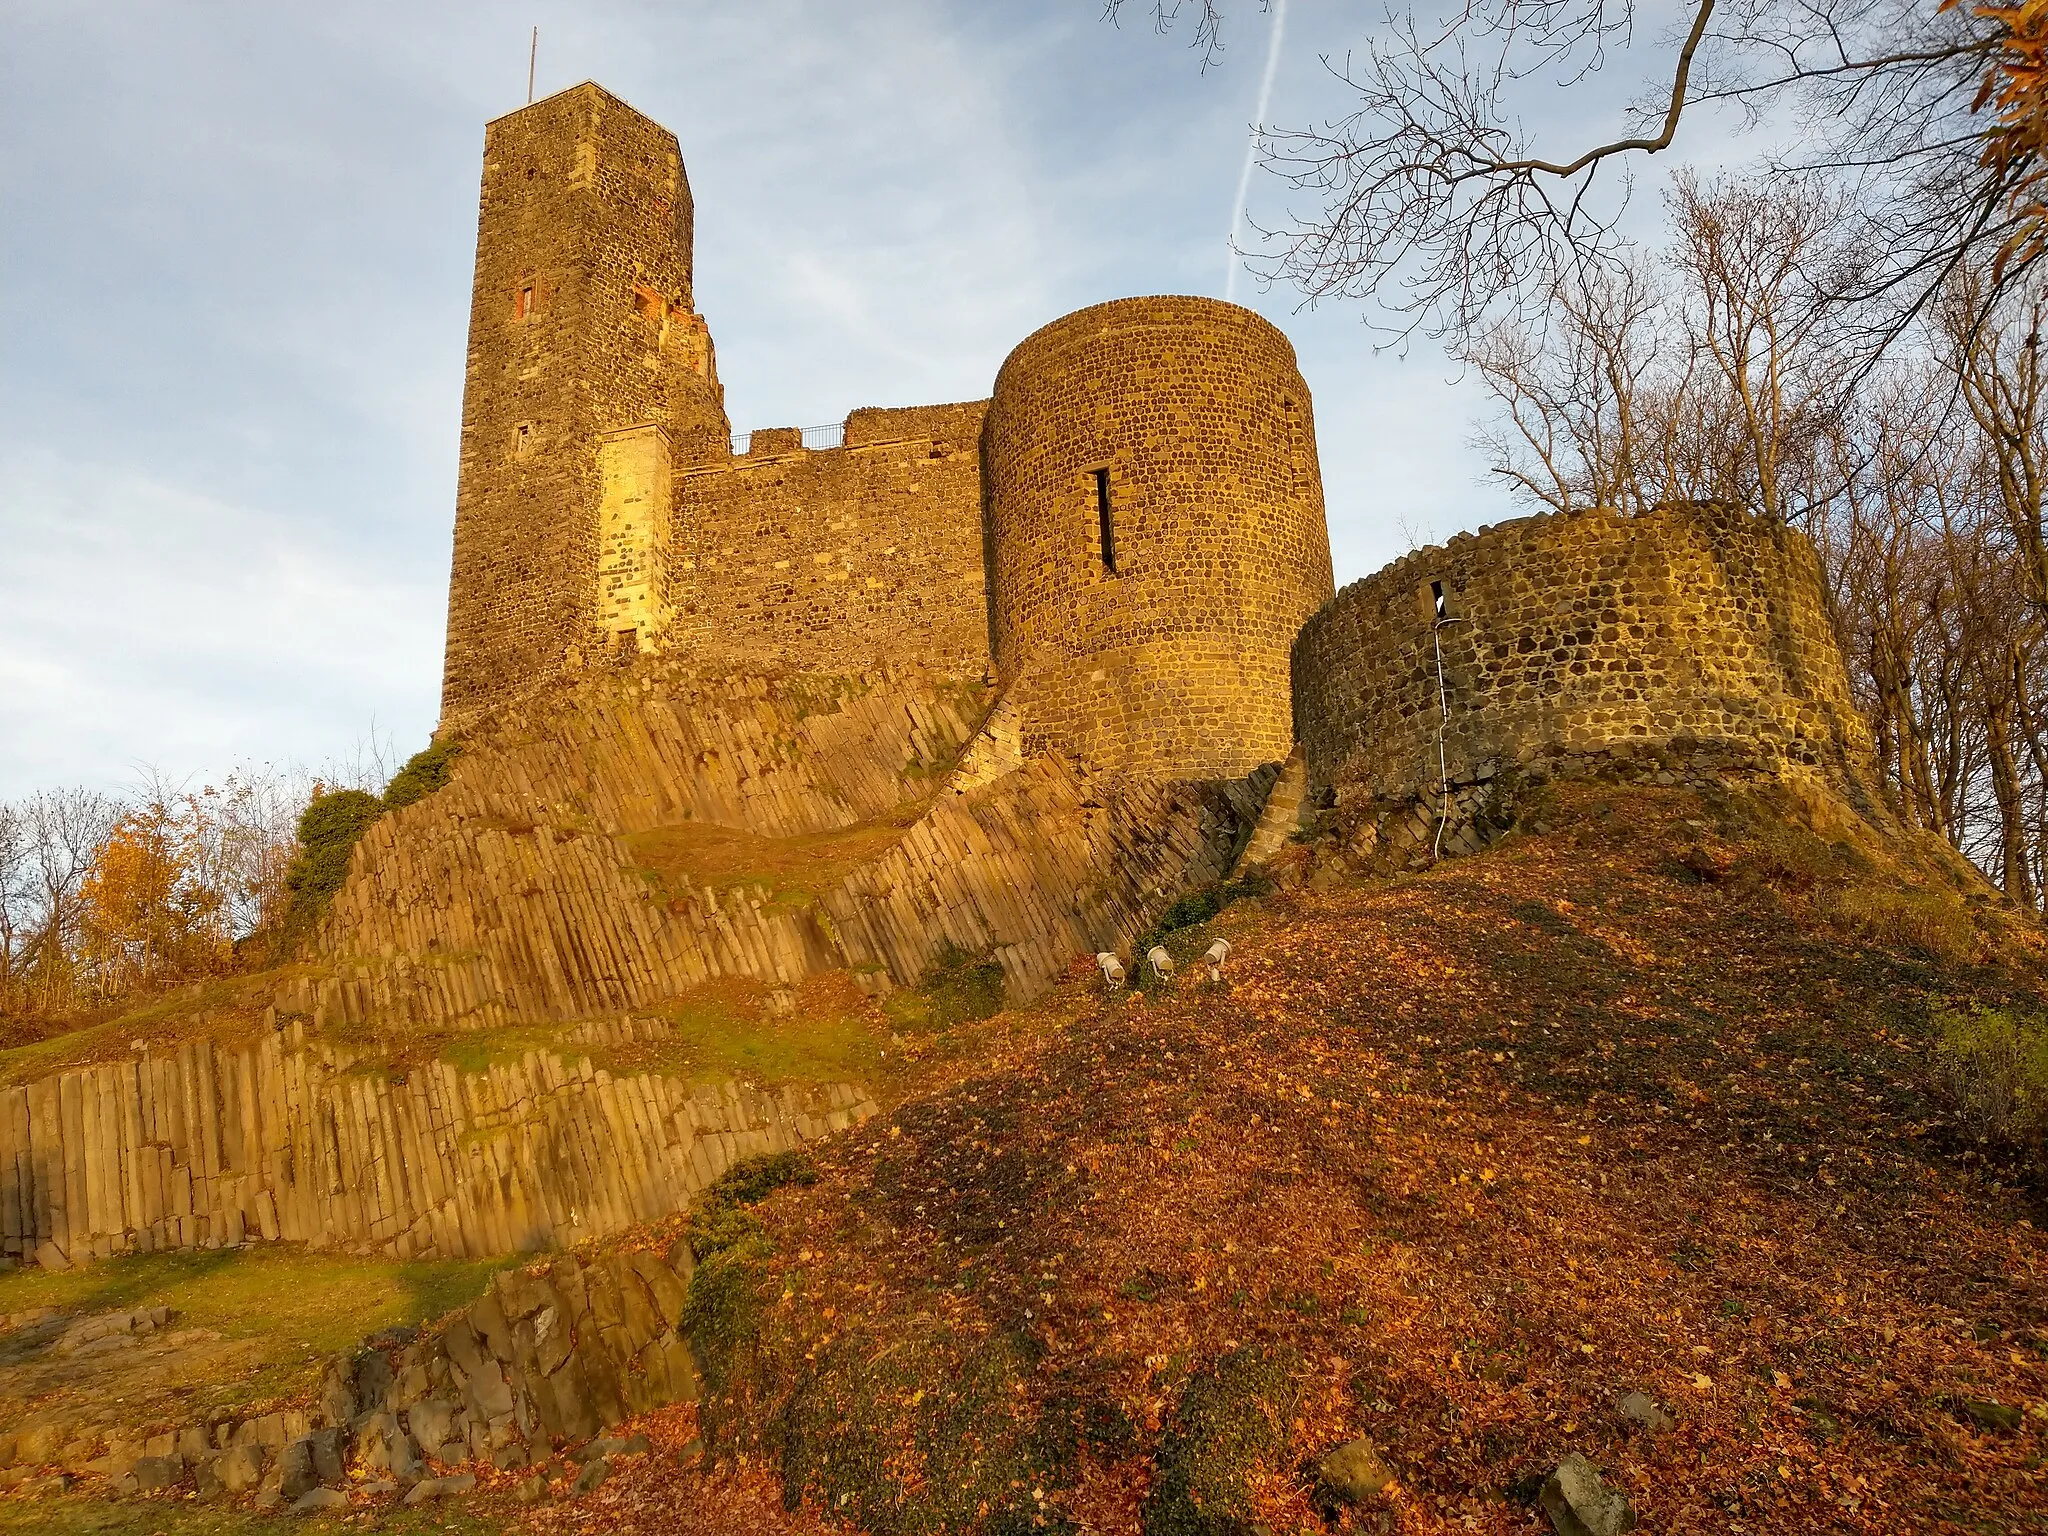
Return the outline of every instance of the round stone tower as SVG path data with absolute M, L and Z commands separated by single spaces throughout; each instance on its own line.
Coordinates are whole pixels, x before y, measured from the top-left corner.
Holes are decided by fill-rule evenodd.
M 1310 399 L 1287 338 L 1259 316 L 1233 305 L 1191 296 L 1124 299 L 1078 311 L 1035 332 L 1012 352 L 999 373 L 983 433 L 984 485 L 991 640 L 999 680 L 1024 713 L 1025 748 L 1062 747 L 1108 770 L 1156 778 L 1236 777 L 1290 754 L 1289 647 L 1302 623 L 1332 595 L 1332 573 Z

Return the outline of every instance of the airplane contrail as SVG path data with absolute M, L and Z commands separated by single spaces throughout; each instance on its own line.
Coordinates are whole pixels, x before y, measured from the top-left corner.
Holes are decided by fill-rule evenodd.
M 1273 22 L 1255 115 L 1250 130 L 1234 203 L 1228 242 L 1225 301 L 1234 302 L 1237 279 L 1242 264 L 1239 258 L 1239 239 L 1243 227 L 1250 180 L 1254 169 L 1260 134 L 1268 112 L 1281 49 L 1288 0 L 1273 0 Z

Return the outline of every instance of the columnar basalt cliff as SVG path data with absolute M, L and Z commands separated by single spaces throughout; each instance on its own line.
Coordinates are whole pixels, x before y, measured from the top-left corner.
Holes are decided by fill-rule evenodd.
M 310 1037 L 302 1018 L 255 1044 L 224 1050 L 204 1041 L 0 1088 L 0 1254 L 58 1266 L 111 1255 L 278 1239 L 407 1257 L 461 1258 L 557 1246 L 672 1213 L 740 1157 L 795 1147 L 873 1112 L 865 1094 L 853 1086 L 764 1094 L 732 1084 L 699 1088 L 653 1072 L 616 1075 L 551 1051 L 532 1049 L 485 1072 L 464 1072 L 440 1061 L 397 1075 L 362 1070 L 375 1056 Z M 614 1020 L 595 1035 L 635 1034 L 633 1021 Z M 568 1044 L 591 1044 L 590 1029 Z
M 287 990 L 282 1002 L 322 1020 L 407 1028 L 485 1028 L 520 1020 L 568 1020 L 670 1000 L 719 977 L 747 976 L 784 989 L 822 971 L 845 970 L 870 993 L 914 983 L 942 944 L 993 954 L 1018 998 L 1045 987 L 1075 954 L 1113 945 L 1143 926 L 1162 893 L 1223 876 L 1248 832 L 1262 785 L 1143 784 L 1111 792 L 1065 760 L 1036 758 L 984 777 L 971 758 L 1001 733 L 984 724 L 982 692 L 910 672 L 834 680 L 704 677 L 651 664 L 630 678 L 596 677 L 575 691 L 508 711 L 471 745 L 445 790 L 376 824 L 361 847 L 326 928 L 327 977 Z
M 992 636 L 998 676 L 1024 711 L 1026 748 L 1061 747 L 1115 769 L 1169 777 L 1232 777 L 1288 756 L 1292 735 L 1285 700 L 1289 643 L 1302 622 L 1332 594 L 1331 566 L 1309 397 L 1286 338 L 1256 314 L 1212 300 L 1168 297 L 1125 300 L 1088 308 L 1045 327 L 1016 348 L 999 372 L 984 439 Z
M 1763 774 L 1817 779 L 1867 805 L 1874 778 L 1868 727 L 1851 698 L 1814 551 L 1801 534 L 1725 508 L 1686 504 L 1631 518 L 1600 510 L 1526 518 L 1415 553 L 1344 590 L 1303 628 L 1293 650 L 1294 707 L 1313 792 L 1400 838 L 1443 816 L 1447 784 L 1453 823 L 1464 823 L 1498 776 L 1635 770 L 1666 782 Z

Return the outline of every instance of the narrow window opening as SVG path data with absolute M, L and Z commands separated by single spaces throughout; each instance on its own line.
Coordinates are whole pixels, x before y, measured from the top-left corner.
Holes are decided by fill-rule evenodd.
M 532 316 L 535 310 L 535 290 L 533 284 L 525 284 L 519 288 L 515 297 L 515 319 L 524 320 Z
M 528 423 L 520 423 L 515 427 L 514 457 L 518 459 L 528 459 L 532 452 L 532 425 Z
M 1440 623 L 1448 617 L 1448 609 L 1442 582 L 1438 580 L 1430 582 L 1430 589 L 1435 620 Z
M 1110 470 L 1105 467 L 1093 471 L 1096 508 L 1098 521 L 1100 558 L 1105 571 L 1114 575 L 1118 569 L 1115 542 L 1113 508 L 1110 481 Z

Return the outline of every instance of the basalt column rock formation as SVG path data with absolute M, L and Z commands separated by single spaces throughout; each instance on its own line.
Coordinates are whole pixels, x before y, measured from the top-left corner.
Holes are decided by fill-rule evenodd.
M 656 1073 L 613 1074 L 549 1050 L 533 1049 L 479 1073 L 438 1061 L 395 1075 L 376 1070 L 378 1056 L 310 1036 L 306 1021 L 280 1022 L 265 1040 L 227 1049 L 202 1041 L 0 1088 L 0 1253 L 56 1267 L 116 1254 L 282 1240 L 411 1258 L 470 1258 L 594 1238 L 675 1211 L 740 1157 L 795 1147 L 874 1111 L 863 1091 L 849 1085 L 775 1093 L 688 1084 Z
M 651 661 L 627 676 L 604 675 L 505 712 L 471 739 L 448 787 L 371 828 L 323 931 L 324 976 L 286 988 L 280 1004 L 319 1019 L 396 1029 L 493 1027 L 517 1021 L 574 1019 L 665 1003 L 719 977 L 750 977 L 780 989 L 836 969 L 873 994 L 914 983 L 942 944 L 995 955 L 1015 997 L 1032 996 L 1076 954 L 1112 945 L 1142 926 L 1168 893 L 1223 875 L 1247 832 L 1266 778 L 1226 785 L 1156 782 L 1111 788 L 1064 758 L 1003 761 L 1003 726 L 980 688 L 910 671 L 847 679 L 712 677 Z

